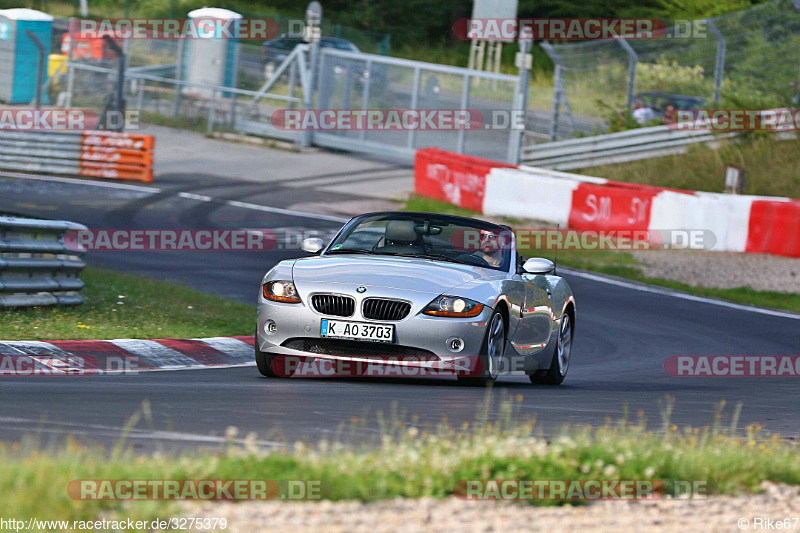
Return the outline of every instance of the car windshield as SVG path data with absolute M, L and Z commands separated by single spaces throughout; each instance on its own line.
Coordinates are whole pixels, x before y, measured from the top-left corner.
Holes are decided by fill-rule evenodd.
M 352 220 L 328 247 L 324 254 L 367 254 L 411 257 L 463 264 L 504 271 L 508 271 L 511 256 L 510 231 L 506 228 L 489 223 L 462 217 L 419 213 L 380 213 L 362 216 Z

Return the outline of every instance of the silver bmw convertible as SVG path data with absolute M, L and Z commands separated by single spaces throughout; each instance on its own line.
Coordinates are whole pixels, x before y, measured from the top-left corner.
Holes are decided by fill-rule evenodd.
M 567 281 L 556 275 L 553 262 L 543 258 L 523 259 L 516 251 L 515 235 L 509 227 L 459 216 L 409 212 L 381 212 L 357 216 L 344 225 L 328 244 L 319 239 L 305 239 L 301 247 L 314 256 L 281 261 L 265 274 L 259 289 L 255 357 L 260 373 L 269 377 L 289 377 L 310 361 L 407 367 L 451 372 L 463 383 L 483 386 L 510 372 L 525 372 L 533 383 L 561 384 L 569 369 L 576 314 L 576 302 Z

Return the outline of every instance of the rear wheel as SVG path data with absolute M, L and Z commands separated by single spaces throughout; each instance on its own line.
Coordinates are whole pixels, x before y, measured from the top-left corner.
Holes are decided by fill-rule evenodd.
M 551 364 L 548 370 L 535 373 L 529 376 L 532 383 L 537 384 L 557 385 L 561 384 L 566 376 L 569 366 L 571 354 L 573 333 L 571 317 L 568 313 L 564 313 L 559 329 L 557 343 Z
M 477 370 L 477 375 L 458 376 L 459 383 L 472 386 L 485 386 L 493 382 L 499 377 L 503 362 L 503 358 L 506 338 L 506 332 L 503 314 L 499 311 L 495 311 L 490 320 L 485 339 L 481 351 L 479 368 Z

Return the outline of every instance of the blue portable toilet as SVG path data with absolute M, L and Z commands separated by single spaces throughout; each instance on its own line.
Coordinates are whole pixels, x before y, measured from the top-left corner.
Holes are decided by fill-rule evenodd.
M 45 48 L 43 80 L 43 85 L 47 79 L 47 60 L 51 47 L 52 25 L 53 17 L 45 13 L 27 8 L 0 9 L 0 72 L 0 100 L 12 104 L 21 104 L 33 102 L 35 96 L 39 56 L 38 49 L 33 41 L 24 31 L 28 30 L 33 32 Z M 42 90 L 42 98 L 44 104 L 47 92 Z
M 216 38 L 189 39 L 186 44 L 185 79 L 187 81 L 218 86 L 235 87 L 238 82 L 238 39 L 221 36 Z M 226 9 L 205 7 L 188 12 L 188 18 L 196 24 L 202 24 L 204 20 L 215 21 L 232 20 L 234 28 L 243 15 Z M 211 91 L 203 88 L 189 86 L 185 91 L 210 96 Z M 230 96 L 226 91 L 222 96 Z

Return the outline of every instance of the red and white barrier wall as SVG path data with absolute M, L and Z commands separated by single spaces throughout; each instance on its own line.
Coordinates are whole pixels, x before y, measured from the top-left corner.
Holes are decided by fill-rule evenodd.
M 602 231 L 635 230 L 704 230 L 712 232 L 716 242 L 711 250 L 771 254 L 800 257 L 800 201 L 783 198 L 687 191 L 612 181 L 604 179 L 524 166 L 515 166 L 431 148 L 417 151 L 415 166 L 415 191 L 421 195 L 441 200 L 489 215 L 534 219 L 572 229 Z

